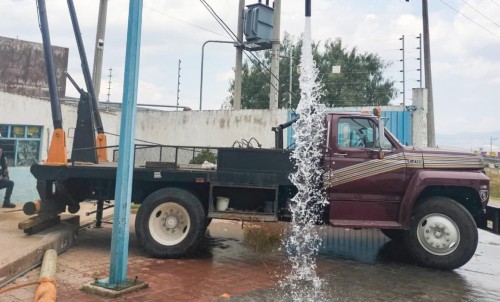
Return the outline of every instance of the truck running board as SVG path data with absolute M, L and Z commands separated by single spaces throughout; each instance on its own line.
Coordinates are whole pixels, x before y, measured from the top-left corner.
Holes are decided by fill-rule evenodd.
M 366 228 L 389 229 L 403 229 L 402 225 L 396 222 L 392 221 L 378 221 L 356 220 L 348 220 L 330 219 L 330 224 L 335 227 L 358 228 Z
M 256 212 L 237 212 L 217 211 L 213 211 L 209 213 L 208 217 L 211 218 L 221 219 L 234 220 L 249 222 L 274 222 L 278 221 L 276 215 Z

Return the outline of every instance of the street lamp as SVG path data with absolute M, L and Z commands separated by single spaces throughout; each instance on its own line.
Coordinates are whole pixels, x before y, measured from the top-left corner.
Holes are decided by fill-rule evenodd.
M 200 86 L 200 100 L 199 109 L 201 112 L 202 108 L 202 98 L 203 82 L 204 54 L 204 48 L 206 44 L 211 43 L 215 43 L 234 44 L 239 45 L 239 43 L 235 43 L 234 41 L 229 41 L 211 40 L 207 40 L 202 46 L 201 63 L 201 67 Z

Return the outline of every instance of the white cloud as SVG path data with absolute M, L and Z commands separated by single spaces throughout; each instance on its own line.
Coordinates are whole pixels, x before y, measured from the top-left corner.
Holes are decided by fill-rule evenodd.
M 482 131 L 500 129 L 500 124 L 495 121 L 500 109 L 498 90 L 500 82 L 500 59 L 500 39 L 493 35 L 438 1 L 429 1 L 433 79 L 437 132 L 448 133 Z M 176 102 L 177 62 L 182 59 L 180 94 L 180 103 L 197 109 L 199 105 L 201 46 L 206 40 L 228 40 L 227 35 L 199 1 L 163 1 L 148 0 L 144 1 L 139 92 L 140 101 L 158 102 L 163 104 Z M 386 75 L 400 82 L 401 36 L 405 34 L 407 52 L 407 100 L 411 94 L 411 87 L 418 87 L 418 61 L 416 61 L 418 41 L 415 37 L 422 31 L 420 1 L 370 0 L 342 1 L 338 0 L 320 0 L 312 2 L 313 40 L 320 41 L 341 37 L 348 47 L 357 47 L 362 52 L 377 52 L 385 61 L 393 63 Z M 107 76 L 109 67 L 113 69 L 111 101 L 121 101 L 122 93 L 128 11 L 128 4 L 123 1 L 109 1 L 102 81 L 100 99 L 106 99 L 108 81 Z M 205 47 L 205 78 L 203 100 L 203 109 L 217 109 L 228 94 L 229 81 L 234 75 L 232 71 L 235 59 L 234 46 L 212 43 Z M 0 35 L 37 42 L 41 41 L 35 2 L 30 0 L 15 1 L 3 0 L 0 4 L 0 11 L 5 12 L 0 19 Z M 50 0 L 47 4 L 52 43 L 56 45 L 70 48 L 69 71 L 82 84 L 80 63 L 66 4 L 63 0 Z M 92 67 L 99 0 L 74 0 L 89 61 Z M 296 37 L 301 35 L 304 25 L 304 0 L 282 0 L 281 32 L 286 31 Z M 216 13 L 236 32 L 238 0 L 207 0 Z M 459 0 L 446 0 L 451 5 L 500 37 L 499 28 Z M 469 2 L 500 25 L 500 8 L 488 0 L 478 0 Z M 68 94 L 76 96 L 76 92 L 68 87 Z

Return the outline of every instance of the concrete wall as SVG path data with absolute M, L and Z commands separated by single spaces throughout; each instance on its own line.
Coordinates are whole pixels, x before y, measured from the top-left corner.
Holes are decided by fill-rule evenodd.
M 46 97 L 49 95 L 44 56 L 42 44 L 15 39 L 10 38 L 0 37 L 0 91 L 3 91 L 20 95 L 39 97 Z M 52 46 L 59 96 L 64 98 L 66 89 L 66 78 L 63 72 L 67 70 L 69 49 L 61 47 Z
M 163 111 L 139 108 L 137 113 L 136 130 L 136 139 L 155 143 L 171 145 L 226 147 L 232 146 L 235 141 L 255 137 L 263 146 L 269 148 L 274 146 L 274 134 L 271 130 L 272 127 L 287 121 L 287 109 L 275 110 L 203 111 Z M 42 159 L 46 158 L 48 142 L 53 132 L 50 101 L 0 92 L 0 124 L 11 124 L 44 126 L 42 141 Z M 111 133 L 107 135 L 108 145 L 118 145 L 120 129 L 120 111 L 114 108 L 102 109 L 101 114 L 105 131 Z M 63 126 L 66 131 L 68 154 L 71 152 L 75 123 L 77 116 L 77 105 L 74 101 L 61 104 L 63 119 Z
M 167 112 L 163 111 L 142 110 L 137 113 L 137 127 L 136 138 L 169 145 L 204 146 L 211 146 L 215 147 L 224 146 L 232 146 L 234 142 L 243 139 L 248 140 L 253 137 L 265 147 L 269 148 L 274 147 L 274 133 L 271 128 L 287 121 L 287 109 L 278 110 L 239 110 L 231 111 L 227 110 L 205 111 L 185 111 L 181 112 L 171 111 Z
M 37 99 L 29 97 L 0 92 L 0 118 L 1 124 L 43 126 L 41 150 L 42 150 L 41 157 L 44 160 L 47 156 L 48 140 L 52 137 L 53 127 L 50 103 L 48 100 Z M 69 154 L 73 142 L 72 138 L 76 121 L 77 113 L 77 104 L 62 104 L 61 107 L 63 118 L 63 127 L 66 131 L 68 152 Z M 115 112 L 111 111 L 102 113 L 103 123 L 108 126 L 107 131 L 114 133 L 118 132 L 119 124 L 119 114 Z M 111 136 L 109 143 L 111 145 L 118 143 L 118 140 Z
M 248 140 L 253 137 L 265 147 L 270 148 L 274 147 L 274 133 L 271 128 L 287 121 L 288 110 L 284 109 L 274 110 L 237 110 L 229 111 L 225 110 L 205 111 L 166 111 L 138 108 L 136 126 L 136 143 L 147 142 L 170 145 L 228 147 L 243 139 Z M 0 92 L 0 123 L 5 124 L 31 125 L 44 127 L 41 159 L 46 158 L 48 142 L 53 132 L 50 101 Z M 120 129 L 120 108 L 109 107 L 108 109 L 101 108 L 101 115 L 105 131 L 107 132 L 108 145 L 118 145 Z M 77 103 L 73 100 L 62 103 L 63 126 L 66 132 L 67 138 L 68 155 L 70 154 L 73 141 L 74 128 L 77 115 Z M 417 133 L 414 138 L 418 144 L 426 137 L 426 133 L 420 133 L 424 128 L 426 109 L 422 99 L 420 103 L 416 102 L 416 109 L 413 113 L 413 133 Z M 371 111 L 373 107 L 353 107 L 351 108 L 332 108 L 332 111 Z M 392 111 L 403 110 L 402 106 L 386 106 L 381 108 L 384 111 Z M 285 146 L 290 143 L 285 141 Z

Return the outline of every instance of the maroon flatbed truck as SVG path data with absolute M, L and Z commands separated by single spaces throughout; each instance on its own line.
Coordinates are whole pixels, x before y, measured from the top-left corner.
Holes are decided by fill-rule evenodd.
M 489 196 L 489 179 L 483 172 L 483 160 L 475 154 L 404 146 L 383 127 L 376 116 L 358 113 L 325 113 L 326 129 L 324 143 L 324 171 L 323 186 L 329 203 L 320 221 L 336 227 L 381 229 L 390 238 L 404 242 L 415 260 L 421 265 L 441 269 L 454 269 L 467 263 L 475 252 L 478 242 L 478 228 L 486 228 L 486 208 Z M 289 159 L 290 150 L 281 149 L 239 148 L 208 148 L 153 145 L 137 145 L 135 151 L 135 165 L 133 178 L 132 201 L 140 205 L 136 218 L 136 233 L 140 242 L 151 255 L 157 257 L 181 257 L 196 249 L 211 218 L 234 219 L 245 221 L 290 221 L 289 204 L 296 190 L 287 177 L 294 168 Z M 97 200 L 101 210 L 104 201 L 113 200 L 116 175 L 116 163 L 81 165 L 77 162 L 72 162 L 66 166 L 33 165 L 31 171 L 38 181 L 37 186 L 41 199 L 38 209 L 41 215 L 51 217 L 65 211 L 75 212 L 83 200 Z M 216 207 L 217 197 L 229 198 L 229 207 L 225 210 Z M 195 164 L 200 159 L 210 159 L 216 166 Z M 25 207 L 27 214 L 32 214 L 36 206 L 28 203 Z

